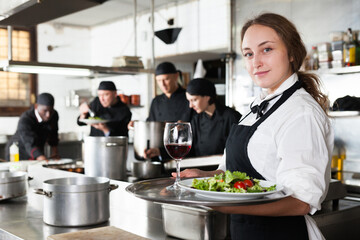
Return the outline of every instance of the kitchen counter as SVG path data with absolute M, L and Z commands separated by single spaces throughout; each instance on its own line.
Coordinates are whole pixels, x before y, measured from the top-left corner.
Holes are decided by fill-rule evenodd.
M 163 229 L 161 205 L 140 199 L 126 192 L 125 189 L 130 183 L 111 180 L 111 184 L 118 184 L 119 188 L 110 192 L 110 218 L 108 222 L 102 224 L 78 228 L 74 227 L 60 227 L 50 226 L 44 223 L 42 219 L 43 215 L 43 196 L 33 193 L 32 189 L 37 188 L 42 188 L 43 181 L 54 178 L 65 177 L 84 177 L 85 175 L 76 173 L 52 169 L 42 167 L 41 162 L 28 166 L 28 174 L 35 179 L 29 181 L 29 189 L 27 196 L 5 201 L 0 201 L 0 239 L 5 239 L 14 240 L 21 239 L 34 240 L 45 239 L 51 235 L 61 233 L 78 231 L 86 229 L 107 226 L 113 226 L 140 236 L 152 239 L 173 239 L 165 233 Z M 360 198 L 341 199 L 335 204 L 332 200 L 325 203 L 322 210 L 313 216 L 325 236 L 327 240 L 338 239 L 356 239 L 360 234 L 360 229 L 356 227 L 360 224 Z M 13 234 L 11 238 L 8 233 Z
M 170 239 L 163 230 L 161 211 L 161 205 L 139 199 L 126 192 L 125 189 L 130 183 L 111 180 L 111 184 L 118 184 L 119 188 L 110 192 L 110 218 L 108 222 L 102 224 L 79 228 L 69 227 L 61 227 L 49 226 L 43 222 L 43 196 L 33 193 L 32 189 L 37 188 L 42 188 L 42 181 L 49 179 L 63 177 L 82 177 L 86 175 L 46 168 L 44 169 L 40 163 L 28 166 L 28 172 L 34 179 L 29 182 L 29 188 L 27 196 L 0 202 L 0 229 L 16 236 L 12 239 L 19 239 L 34 240 L 45 239 L 50 235 L 59 233 L 72 232 L 92 228 L 106 226 L 114 226 L 129 232 L 152 239 Z M 4 239 L 2 237 L 4 233 L 0 230 L 0 239 Z

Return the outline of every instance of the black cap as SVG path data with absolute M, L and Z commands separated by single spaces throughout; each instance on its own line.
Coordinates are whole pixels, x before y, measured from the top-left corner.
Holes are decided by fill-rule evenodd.
M 160 64 L 159 64 L 156 69 L 155 71 L 155 75 L 170 74 L 178 73 L 178 72 L 175 67 L 171 62 L 164 62 Z
M 206 79 L 202 78 L 198 78 L 191 80 L 187 87 L 186 92 L 187 92 L 191 95 L 209 96 L 211 97 L 216 96 L 216 90 L 214 84 L 210 81 Z
M 106 90 L 115 91 L 117 90 L 115 84 L 111 81 L 103 81 L 101 82 L 100 83 L 98 89 L 99 90 Z
M 54 98 L 51 94 L 47 93 L 40 93 L 42 94 L 38 95 L 36 103 L 42 105 L 48 106 L 52 106 L 53 108 L 54 104 Z

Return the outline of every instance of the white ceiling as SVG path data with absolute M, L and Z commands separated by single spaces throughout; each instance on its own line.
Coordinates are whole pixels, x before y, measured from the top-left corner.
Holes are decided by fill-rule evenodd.
M 108 22 L 114 21 L 120 18 L 128 17 L 133 16 L 134 12 L 134 0 L 109 0 L 104 3 L 97 6 L 53 20 L 54 22 L 71 25 L 76 25 L 89 27 L 94 26 Z M 168 6 L 178 4 L 189 1 L 190 0 L 154 0 L 154 4 L 155 10 Z M 137 10 L 137 14 L 151 11 L 151 0 L 136 0 Z

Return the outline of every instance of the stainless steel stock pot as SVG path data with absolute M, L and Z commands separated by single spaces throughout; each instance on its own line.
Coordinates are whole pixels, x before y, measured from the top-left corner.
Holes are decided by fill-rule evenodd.
M 104 177 L 72 177 L 68 178 L 49 179 L 43 182 L 43 189 L 34 189 L 34 192 L 38 194 L 44 195 L 43 221 L 47 224 L 57 226 L 86 226 L 105 222 L 110 218 L 109 205 L 109 192 L 119 187 L 116 185 L 109 184 L 109 179 Z

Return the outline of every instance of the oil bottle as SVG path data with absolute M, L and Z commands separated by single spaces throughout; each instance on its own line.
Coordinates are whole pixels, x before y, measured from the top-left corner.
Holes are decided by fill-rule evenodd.
M 9 151 L 10 149 L 9 153 L 10 151 L 10 161 L 13 162 L 19 162 L 19 151 L 18 144 L 17 142 L 13 142 L 12 145 L 11 144 Z

